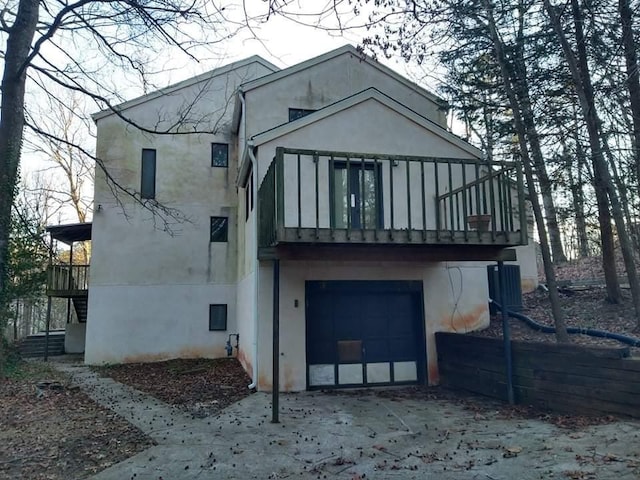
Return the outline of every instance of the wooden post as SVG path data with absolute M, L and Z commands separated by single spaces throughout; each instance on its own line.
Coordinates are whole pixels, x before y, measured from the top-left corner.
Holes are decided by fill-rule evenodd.
M 73 282 L 72 276 L 73 266 L 73 242 L 71 242 L 70 246 L 69 263 L 69 267 L 67 287 L 70 292 L 72 290 Z M 67 313 L 66 324 L 70 323 L 71 319 L 71 297 L 67 297 Z
M 48 361 L 49 337 L 50 323 L 51 315 L 52 297 L 48 294 L 47 301 L 46 326 L 45 337 L 44 362 Z M 50 237 L 49 248 L 49 270 L 51 270 L 53 257 L 53 237 Z
M 279 348 L 279 259 L 275 258 L 273 266 L 273 347 L 272 357 L 273 362 L 272 375 L 272 423 L 279 423 L 279 357 L 280 353 Z

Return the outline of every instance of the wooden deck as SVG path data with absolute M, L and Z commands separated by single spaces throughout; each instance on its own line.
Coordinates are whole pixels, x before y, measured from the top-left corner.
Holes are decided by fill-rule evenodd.
M 46 295 L 53 297 L 71 298 L 76 297 L 85 297 L 88 295 L 89 275 L 89 265 L 50 265 L 48 269 Z
M 461 256 L 494 256 L 498 250 L 527 244 L 527 222 L 521 168 L 516 162 L 493 163 L 469 159 L 422 157 L 289 149 L 280 147 L 259 188 L 259 259 L 272 258 L 278 247 L 295 244 L 356 246 L 371 245 L 455 246 L 470 249 L 469 253 Z

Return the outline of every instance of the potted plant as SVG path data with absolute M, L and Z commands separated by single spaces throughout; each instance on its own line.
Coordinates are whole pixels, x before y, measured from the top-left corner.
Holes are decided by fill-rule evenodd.
M 490 226 L 492 217 L 488 214 L 475 214 L 467 216 L 467 220 L 470 230 L 476 230 L 480 232 L 485 232 L 489 231 Z

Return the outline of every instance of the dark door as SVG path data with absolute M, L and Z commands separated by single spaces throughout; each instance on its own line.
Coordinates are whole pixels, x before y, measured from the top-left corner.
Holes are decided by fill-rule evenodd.
M 382 228 L 380 170 L 379 166 L 372 163 L 358 163 L 334 162 L 332 176 L 333 203 L 332 218 L 334 228 L 373 229 Z
M 349 281 L 307 282 L 307 322 L 307 368 L 309 388 L 321 388 L 347 386 L 419 383 L 424 381 L 425 345 L 423 326 L 421 282 Z

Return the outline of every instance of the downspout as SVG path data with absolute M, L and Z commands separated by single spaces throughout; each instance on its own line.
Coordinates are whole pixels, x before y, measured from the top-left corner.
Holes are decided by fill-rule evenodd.
M 249 390 L 257 387 L 258 371 L 258 264 L 257 260 L 258 234 L 257 223 L 259 204 L 254 197 L 254 218 L 253 222 L 254 228 L 254 237 L 255 257 L 251 259 L 254 261 L 254 291 L 253 314 L 253 328 L 254 326 L 252 345 L 252 381 L 248 386 Z M 246 138 L 246 106 L 244 93 L 240 89 L 239 96 L 242 108 L 241 112 L 242 118 L 241 120 L 245 126 L 243 129 L 245 137 L 245 145 L 252 163 L 253 189 L 253 196 L 257 195 L 257 161 L 253 151 L 254 147 L 251 141 Z
M 258 249 L 258 225 L 259 203 L 254 197 L 254 255 L 252 259 L 254 263 L 254 291 L 253 314 L 254 325 L 253 340 L 253 360 L 252 364 L 253 370 L 252 382 L 249 386 L 250 389 L 257 388 L 258 368 L 258 285 L 259 265 L 257 257 Z M 247 144 L 249 156 L 252 162 L 253 168 L 252 167 L 253 194 L 257 196 L 258 188 L 258 173 L 257 160 L 254 154 L 254 145 L 248 140 Z

